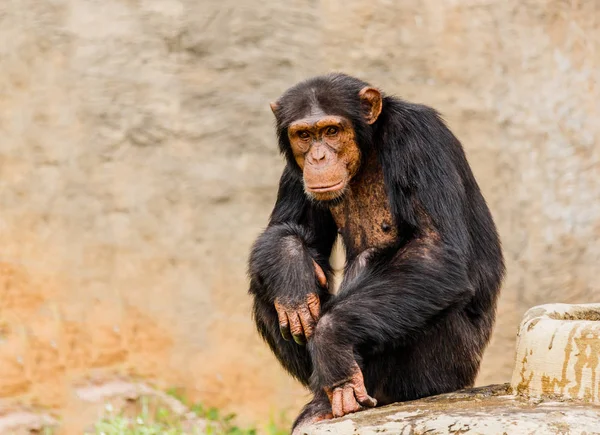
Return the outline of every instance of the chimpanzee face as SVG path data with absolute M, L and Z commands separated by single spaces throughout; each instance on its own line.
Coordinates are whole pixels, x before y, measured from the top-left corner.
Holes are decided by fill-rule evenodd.
M 307 115 L 290 123 L 287 130 L 288 137 L 294 158 L 303 173 L 304 190 L 308 196 L 316 200 L 323 201 L 333 200 L 342 196 L 349 183 L 360 167 L 361 153 L 352 122 L 347 117 L 325 113 L 318 105 L 314 104 Z M 365 122 L 373 124 L 381 112 L 381 94 L 375 88 L 367 87 L 360 91 L 359 96 L 365 115 Z
M 324 114 L 318 110 L 313 110 L 309 116 L 293 122 L 288 128 L 288 135 L 294 156 L 303 173 L 305 193 L 317 200 L 332 200 L 342 195 L 349 182 L 359 168 L 360 158 L 360 151 L 355 139 L 354 130 L 350 121 L 343 117 Z

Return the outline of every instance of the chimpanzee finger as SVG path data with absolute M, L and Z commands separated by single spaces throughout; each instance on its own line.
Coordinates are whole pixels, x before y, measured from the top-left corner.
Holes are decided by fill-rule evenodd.
M 377 405 L 377 401 L 374 397 L 369 396 L 364 385 L 354 387 L 354 394 L 358 403 L 363 406 L 368 407 L 374 407 Z
M 297 344 L 302 345 L 306 344 L 306 340 L 304 335 L 304 331 L 297 312 L 295 311 L 288 311 L 287 313 L 289 321 L 291 334 L 294 340 Z
M 313 260 L 314 267 L 317 279 L 319 283 L 322 287 L 326 287 L 327 285 L 327 279 L 325 274 L 323 270 L 315 260 Z
M 354 390 L 351 385 L 349 385 L 345 387 L 344 386 L 342 395 L 343 401 L 343 409 L 344 415 L 347 414 L 359 411 L 361 407 L 360 406 L 357 401 L 354 394 Z
M 308 307 L 304 306 L 298 310 L 298 315 L 304 332 L 304 336 L 307 341 L 312 335 L 314 330 L 315 321 L 312 316 L 310 311 L 309 311 Z
M 280 332 L 283 338 L 287 341 L 291 340 L 292 336 L 290 332 L 289 322 L 288 317 L 282 305 L 276 300 L 274 305 L 277 313 L 279 324 Z
M 313 293 L 311 293 L 307 295 L 307 304 L 311 314 L 315 322 L 317 321 L 320 314 L 320 300 L 317 294 Z
M 333 390 L 331 403 L 332 409 L 332 413 L 334 417 L 341 417 L 344 415 L 343 408 L 343 390 L 338 387 Z

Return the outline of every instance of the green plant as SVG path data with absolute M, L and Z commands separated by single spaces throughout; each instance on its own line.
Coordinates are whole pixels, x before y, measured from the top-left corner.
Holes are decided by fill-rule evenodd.
M 106 415 L 95 425 L 94 430 L 90 435 L 158 435 L 162 434 L 171 435 L 197 434 L 216 435 L 256 435 L 260 432 L 254 427 L 242 428 L 235 423 L 235 413 L 224 414 L 218 409 L 214 407 L 205 407 L 201 404 L 197 403 L 190 405 L 184 396 L 175 389 L 169 389 L 167 393 L 183 403 L 198 417 L 206 422 L 206 426 L 189 430 L 182 427 L 182 418 L 175 414 L 169 409 L 161 406 L 154 408 L 150 405 L 147 398 L 141 398 L 140 403 L 141 407 L 138 413 L 133 415 L 127 415 L 123 412 L 116 413 L 110 404 L 106 405 Z M 267 435 L 281 435 L 288 434 L 287 430 L 282 429 L 282 424 L 277 423 L 273 417 L 260 433 Z M 282 415 L 279 420 L 283 422 L 286 418 Z
M 150 412 L 147 398 L 141 398 L 141 411 L 136 415 L 132 417 L 128 417 L 122 413 L 114 413 L 111 405 L 106 406 L 107 415 L 100 421 L 94 427 L 96 435 L 182 435 L 186 433 L 197 434 L 201 434 L 200 429 L 184 432 L 178 416 L 174 415 L 171 411 L 163 407 L 157 408 L 154 412 Z
M 260 431 L 255 427 L 245 428 L 241 428 L 235 424 L 236 415 L 232 413 L 222 415 L 218 408 L 212 407 L 206 407 L 199 403 L 190 404 L 187 399 L 181 391 L 175 388 L 167 389 L 167 393 L 189 407 L 197 416 L 206 420 L 209 422 L 206 433 L 209 435 L 257 435 Z M 278 422 L 272 417 L 269 422 L 260 433 L 267 435 L 289 435 L 289 430 L 283 428 L 287 426 L 285 423 L 285 415 L 281 414 Z
M 190 406 L 190 409 L 198 416 L 208 421 L 209 422 L 206 433 L 209 435 L 256 435 L 257 433 L 256 428 L 249 428 L 243 429 L 234 424 L 234 422 L 236 415 L 232 413 L 224 415 L 215 407 L 205 408 L 201 404 L 197 403 Z
M 278 422 L 276 422 L 272 416 L 269 422 L 265 428 L 265 435 L 289 435 L 289 429 L 284 429 L 287 425 L 285 415 L 281 414 Z

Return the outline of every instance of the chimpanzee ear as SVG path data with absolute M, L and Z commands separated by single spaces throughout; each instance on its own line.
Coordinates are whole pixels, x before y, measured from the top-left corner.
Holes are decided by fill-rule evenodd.
M 376 121 L 382 110 L 382 97 L 380 92 L 376 88 L 370 87 L 365 87 L 359 92 L 359 96 L 364 112 L 365 120 L 368 124 L 372 124 Z
M 276 113 L 279 107 L 279 104 L 276 102 L 271 102 L 270 105 L 270 107 L 274 115 L 276 115 Z

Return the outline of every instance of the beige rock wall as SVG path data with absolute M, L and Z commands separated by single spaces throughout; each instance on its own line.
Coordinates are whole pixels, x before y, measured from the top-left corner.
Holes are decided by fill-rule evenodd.
M 249 245 L 264 226 L 273 203 L 282 161 L 277 154 L 268 103 L 298 79 L 338 69 L 359 76 L 392 93 L 439 108 L 465 145 L 471 163 L 497 221 L 504 245 L 508 269 L 496 332 L 482 368 L 480 383 L 508 381 L 512 365 L 515 335 L 521 314 L 531 305 L 550 302 L 589 302 L 600 299 L 600 285 L 596 277 L 600 256 L 600 3 L 595 1 L 481 0 L 348 0 L 237 1 L 233 0 L 2 0 L 0 8 L 0 310 L 0 394 L 59 407 L 69 404 L 73 393 L 67 386 L 81 377 L 115 371 L 152 377 L 164 386 L 184 384 L 196 399 L 240 413 L 250 421 L 287 409 L 292 416 L 307 395 L 281 371 L 255 335 L 249 316 L 245 263 Z

